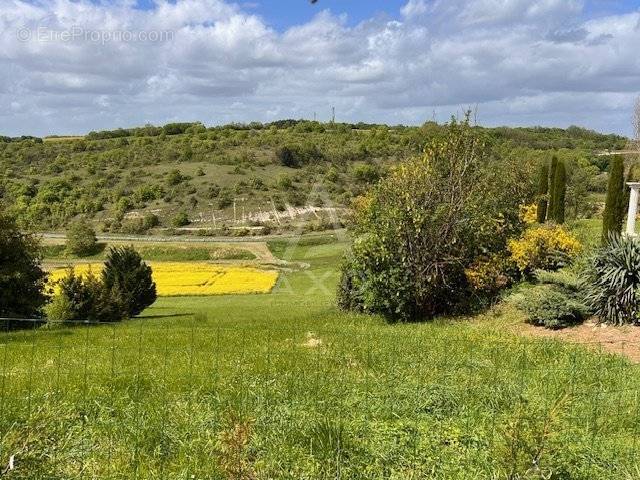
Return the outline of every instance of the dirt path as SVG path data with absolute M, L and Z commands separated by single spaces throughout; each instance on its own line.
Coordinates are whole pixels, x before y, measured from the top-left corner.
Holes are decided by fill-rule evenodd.
M 578 326 L 555 331 L 522 323 L 514 324 L 513 328 L 516 333 L 527 336 L 556 339 L 585 346 L 599 351 L 624 355 L 634 363 L 640 363 L 640 327 L 632 326 L 617 327 L 602 325 L 590 321 Z

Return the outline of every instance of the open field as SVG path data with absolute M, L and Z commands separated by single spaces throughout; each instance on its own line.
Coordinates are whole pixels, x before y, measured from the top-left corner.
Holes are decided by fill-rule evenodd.
M 471 319 L 443 320 L 428 324 L 389 325 L 379 318 L 338 312 L 333 305 L 338 263 L 344 243 L 315 240 L 292 249 L 282 241 L 270 244 L 275 253 L 312 266 L 308 269 L 283 274 L 272 295 L 162 298 L 140 318 L 120 324 L 6 333 L 0 337 L 1 386 L 0 395 L 1 463 L 15 455 L 15 468 L 6 478 L 155 478 L 159 479 L 210 478 L 415 478 L 469 479 L 507 478 L 633 479 L 640 474 L 638 455 L 640 371 L 622 357 L 596 353 L 585 347 L 519 336 L 504 326 L 518 322 L 518 312 L 504 308 Z
M 231 294 L 249 294 L 270 293 L 278 278 L 278 272 L 273 270 L 265 270 L 243 266 L 228 266 L 194 262 L 148 262 L 153 271 L 153 279 L 156 284 L 158 296 L 201 296 Z M 80 263 L 73 267 L 74 272 L 79 275 L 86 275 L 90 273 L 97 276 L 102 272 L 103 263 Z M 68 267 L 62 267 L 52 271 L 48 281 L 53 285 L 67 275 Z
M 66 262 L 73 263 L 89 260 L 99 260 L 104 258 L 109 247 L 132 245 L 142 256 L 145 260 L 154 261 L 208 261 L 241 260 L 245 261 L 254 260 L 261 263 L 270 263 L 276 260 L 264 242 L 205 242 L 170 241 L 136 240 L 100 240 L 96 254 L 87 257 L 79 258 L 67 253 L 64 238 L 44 238 L 43 240 L 43 254 L 47 263 L 57 264 Z

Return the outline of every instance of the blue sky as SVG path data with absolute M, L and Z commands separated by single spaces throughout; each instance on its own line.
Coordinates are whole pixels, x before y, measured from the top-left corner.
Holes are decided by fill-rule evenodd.
M 200 120 L 209 125 L 232 122 L 269 121 L 284 118 L 330 118 L 332 105 L 336 107 L 337 120 L 415 124 L 434 118 L 443 121 L 471 106 L 477 109 L 480 122 L 487 125 L 537 125 L 566 127 L 575 124 L 605 132 L 631 133 L 631 111 L 640 91 L 640 0 L 319 0 L 314 6 L 307 0 L 173 0 L 169 1 L 131 0 L 0 0 L 0 134 L 68 134 L 153 123 Z
M 291 26 L 308 22 L 316 14 L 325 8 L 338 15 L 346 14 L 348 24 L 353 25 L 379 15 L 384 15 L 391 18 L 397 18 L 400 14 L 400 10 L 407 1 L 399 0 L 320 0 L 313 5 L 307 0 L 259 0 L 239 3 L 245 5 L 263 17 L 275 28 L 281 31 Z
M 311 4 L 309 0 L 238 0 L 234 1 L 247 12 L 253 12 L 263 17 L 269 25 L 278 30 L 283 31 L 292 26 L 303 24 L 311 20 L 318 12 L 326 9 L 337 15 L 345 15 L 349 25 L 354 25 L 377 16 L 384 16 L 388 18 L 399 18 L 401 8 L 406 4 L 406 0 L 318 0 L 315 4 Z M 640 0 L 589 0 L 584 2 L 584 9 L 583 18 L 591 18 L 630 11 L 640 8 Z M 153 8 L 155 3 L 151 0 L 138 0 L 139 7 L 145 9 Z

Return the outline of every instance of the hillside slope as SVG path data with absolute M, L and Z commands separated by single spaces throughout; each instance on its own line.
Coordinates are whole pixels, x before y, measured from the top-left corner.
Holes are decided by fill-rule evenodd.
M 40 230 L 61 230 L 79 214 L 91 218 L 103 232 L 141 233 L 151 229 L 172 228 L 242 234 L 297 228 L 302 224 L 311 229 L 322 229 L 325 224 L 341 221 L 352 199 L 365 191 L 396 163 L 419 153 L 426 142 L 441 132 L 441 126 L 431 122 L 419 127 L 375 125 L 327 124 L 303 121 L 283 121 L 270 124 L 232 125 L 208 128 L 197 122 L 90 133 L 84 137 L 38 138 L 0 138 L 0 203 L 15 214 L 23 226 Z M 588 177 L 594 180 L 604 169 L 608 160 L 594 156 L 597 151 L 624 148 L 625 138 L 572 127 L 566 130 L 541 128 L 505 128 L 483 129 L 500 154 L 519 155 L 526 162 L 548 158 L 552 151 L 564 156 L 581 168 L 589 168 Z

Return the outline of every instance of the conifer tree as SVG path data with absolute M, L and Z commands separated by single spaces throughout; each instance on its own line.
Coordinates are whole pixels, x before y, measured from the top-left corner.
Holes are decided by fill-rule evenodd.
M 610 233 L 620 233 L 622 230 L 622 226 L 624 218 L 624 166 L 622 157 L 618 156 L 613 156 L 611 160 L 609 168 L 609 176 L 603 220 L 602 241 L 603 244 L 607 243 Z
M 537 206 L 537 222 L 541 224 L 545 222 L 547 214 L 548 200 L 547 196 L 549 188 L 549 166 L 546 161 L 542 166 L 540 171 L 539 186 L 538 195 L 539 193 L 539 198 Z
M 551 204 L 552 204 L 550 216 L 555 223 L 559 224 L 563 224 L 565 220 L 565 210 L 566 188 L 566 169 L 564 161 L 556 161 L 557 165 L 555 171 L 552 183 L 552 196 Z
M 558 162 L 557 156 L 554 155 L 551 160 L 550 168 L 549 173 L 548 201 L 547 212 L 547 218 L 552 220 L 552 214 L 554 207 L 554 201 L 555 197 L 554 190 L 554 185 Z

